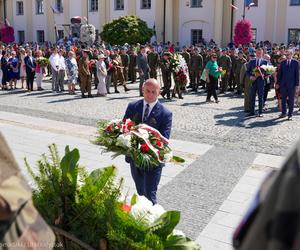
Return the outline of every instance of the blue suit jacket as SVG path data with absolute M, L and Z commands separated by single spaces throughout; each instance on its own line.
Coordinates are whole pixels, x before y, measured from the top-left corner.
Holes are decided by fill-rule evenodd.
M 280 69 L 278 75 L 278 81 L 280 85 L 280 88 L 293 88 L 299 85 L 299 64 L 297 60 L 292 59 L 289 67 L 287 64 L 287 60 L 283 61 L 280 65 Z
M 257 59 L 255 59 L 251 60 L 248 64 L 247 68 L 247 72 L 246 72 L 248 77 L 254 76 L 253 71 L 256 67 L 257 66 L 256 63 Z M 260 77 L 258 77 L 255 82 L 262 82 L 260 83 L 264 84 L 264 79 L 263 79 Z M 263 59 L 262 59 L 259 66 L 266 65 L 267 65 L 267 61 Z
M 172 113 L 166 108 L 158 101 L 156 105 L 154 106 L 145 123 L 146 124 L 156 129 L 165 137 L 169 139 L 170 138 L 172 123 Z M 143 108 L 144 104 L 144 100 L 142 98 L 141 100 L 129 103 L 124 118 L 126 119 L 130 119 L 136 123 L 137 124 L 142 123 Z M 131 163 L 131 159 L 128 157 L 126 157 L 126 162 Z
M 32 57 L 32 63 L 31 61 L 29 57 L 30 56 L 26 56 L 24 59 L 24 61 L 26 69 L 26 73 L 29 74 L 35 74 L 35 71 L 32 70 L 36 68 L 36 62 L 35 58 Z

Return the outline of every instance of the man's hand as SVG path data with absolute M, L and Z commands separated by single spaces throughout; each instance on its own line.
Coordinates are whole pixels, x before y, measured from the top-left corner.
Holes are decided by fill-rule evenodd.
M 280 84 L 278 83 L 275 85 L 275 89 L 279 89 L 280 88 Z
M 256 77 L 254 76 L 250 76 L 250 80 L 255 81 L 256 79 Z

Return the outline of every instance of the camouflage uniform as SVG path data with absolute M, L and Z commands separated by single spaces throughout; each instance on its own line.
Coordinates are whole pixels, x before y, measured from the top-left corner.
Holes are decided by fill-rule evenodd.
M 171 74 L 170 61 L 168 60 L 163 59 L 160 61 L 160 65 L 162 73 L 162 77 L 164 86 L 163 90 L 161 94 L 164 97 L 166 94 L 168 99 L 172 98 L 171 97 L 170 95 L 171 81 Z
M 235 72 L 234 72 L 238 58 L 235 55 L 231 54 L 229 56 L 231 60 L 232 64 L 232 65 L 229 78 L 229 86 L 230 90 L 234 90 L 234 89 L 238 83 L 238 78 L 235 77 Z
M 222 67 L 223 70 L 226 70 L 226 72 L 225 76 L 222 77 L 221 88 L 221 90 L 223 93 L 227 91 L 228 83 L 231 70 L 232 66 L 231 58 L 227 55 L 225 54 L 219 57 L 217 62 L 219 67 Z
M 126 83 L 128 80 L 128 70 L 130 62 L 130 58 L 128 54 L 124 53 L 126 54 L 122 54 L 120 55 L 123 67 L 124 67 L 123 69 L 123 73 L 125 81 Z
M 133 52 L 135 51 L 130 51 L 129 54 L 130 59 L 129 62 L 129 78 L 132 83 L 135 83 L 136 81 L 136 68 L 137 66 L 136 61 L 137 55 Z
M 242 83 L 240 81 L 240 75 L 241 69 L 246 62 L 247 62 L 245 58 L 238 58 L 236 61 L 234 68 L 234 78 L 237 84 L 237 94 L 241 94 L 243 90 L 242 87 Z
M 193 90 L 195 90 L 196 91 L 200 83 L 201 74 L 203 69 L 203 59 L 201 55 L 197 52 L 195 52 L 191 57 L 191 82 L 193 86 Z
M 78 63 L 78 72 L 80 80 L 80 90 L 81 88 L 82 97 L 85 97 L 85 92 L 88 92 L 88 96 L 91 96 L 91 74 L 89 68 L 89 62 L 88 58 L 81 57 Z
M 120 55 L 115 54 L 113 55 L 112 56 L 112 62 L 114 69 L 112 74 L 115 91 L 115 93 L 117 93 L 119 92 L 117 88 L 118 84 L 118 80 L 119 82 L 120 80 L 121 86 L 122 84 L 126 92 L 127 91 L 128 91 L 125 80 L 123 72 L 123 68 L 122 61 Z
M 35 250 L 53 249 L 55 242 L 55 236 L 50 228 L 41 217 L 33 205 L 31 197 L 31 190 L 21 175 L 16 162 L 4 139 L 0 132 L 0 161 L 1 163 L 0 176 L 0 239 L 1 249 L 20 249 Z
M 240 73 L 240 77 L 239 79 L 241 86 L 244 90 L 244 111 L 246 112 L 250 112 L 251 108 L 251 101 L 250 96 L 251 86 L 250 79 L 247 75 L 246 73 L 248 64 L 247 61 L 241 68 Z
M 148 62 L 150 69 L 150 78 L 154 78 L 157 79 L 157 71 L 159 63 L 159 56 L 157 52 L 150 52 L 148 55 Z

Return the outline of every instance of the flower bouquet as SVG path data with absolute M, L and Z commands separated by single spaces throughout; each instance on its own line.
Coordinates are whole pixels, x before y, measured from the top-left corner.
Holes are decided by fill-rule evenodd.
M 175 53 L 176 54 L 172 54 L 170 61 L 170 67 L 173 74 L 174 74 L 175 84 L 181 86 L 179 87 L 185 86 L 190 83 L 188 67 L 185 60 L 181 54 Z
M 254 68 L 252 72 L 252 75 L 257 79 L 258 77 L 262 77 L 262 78 L 264 77 L 263 72 L 263 68 L 262 70 L 261 66 L 258 66 Z M 253 84 L 255 80 L 251 80 L 250 82 L 251 86 Z
M 95 144 L 99 145 L 105 148 L 104 151 L 114 153 L 113 158 L 122 155 L 129 156 L 133 160 L 137 167 L 145 169 L 153 168 L 160 165 L 160 164 L 172 161 L 176 162 L 183 163 L 184 159 L 173 155 L 167 139 L 161 135 L 159 131 L 145 124 L 134 125 L 134 122 L 129 119 L 123 120 L 118 119 L 107 122 L 100 123 L 98 132 L 99 134 L 96 139 Z
M 40 67 L 47 67 L 50 63 L 49 59 L 48 59 L 44 57 L 41 57 L 37 59 L 36 62 Z
M 276 71 L 277 68 L 272 65 L 262 65 L 261 68 L 264 72 L 265 75 L 269 76 L 273 75 Z
M 222 73 L 221 74 L 222 79 L 225 75 L 226 75 L 227 71 L 222 69 L 222 67 L 219 67 L 218 72 Z

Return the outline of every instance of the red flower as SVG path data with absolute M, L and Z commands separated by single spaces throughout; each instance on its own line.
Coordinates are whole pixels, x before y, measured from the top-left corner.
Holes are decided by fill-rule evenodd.
M 156 140 L 156 145 L 160 148 L 163 146 L 161 141 L 160 140 Z
M 109 125 L 106 129 L 105 131 L 108 132 L 112 132 L 113 130 L 113 129 L 112 125 Z
M 118 124 L 116 125 L 118 129 L 121 129 L 122 127 L 122 125 L 120 124 Z
M 133 125 L 134 127 L 134 123 L 135 122 L 131 121 L 127 123 L 127 126 L 129 130 L 130 130 Z
M 129 213 L 131 210 L 131 206 L 126 204 L 122 204 L 121 208 L 125 213 Z
M 147 153 L 150 149 L 148 145 L 146 144 L 142 144 L 140 148 L 141 152 L 143 153 Z

